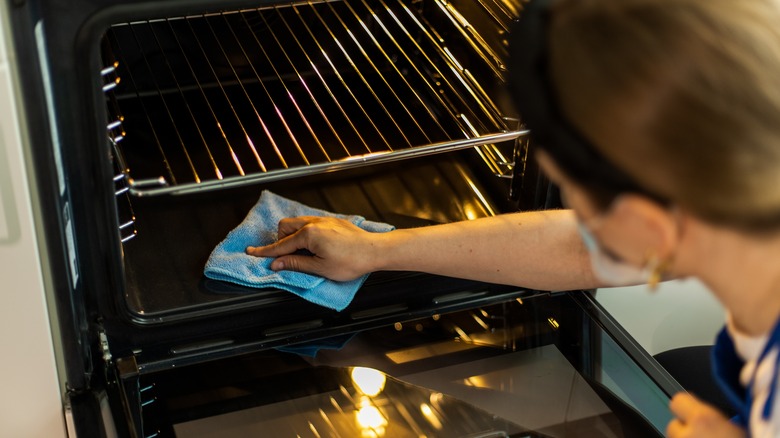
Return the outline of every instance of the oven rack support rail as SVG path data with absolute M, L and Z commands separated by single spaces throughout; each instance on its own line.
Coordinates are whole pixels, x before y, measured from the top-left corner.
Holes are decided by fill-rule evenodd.
M 107 101 L 111 103 L 111 110 L 106 126 L 108 140 L 112 147 L 112 157 L 116 157 L 112 163 L 115 171 L 113 182 L 119 221 L 118 226 L 119 237 L 122 243 L 126 243 L 137 236 L 137 230 L 135 224 L 136 218 L 130 197 L 130 186 L 128 182 L 128 177 L 120 163 L 121 157 L 121 152 L 118 146 L 123 141 L 126 134 L 123 128 L 124 119 L 116 104 L 114 91 L 120 82 L 119 77 L 115 75 L 119 63 L 115 62 L 101 69 L 100 73 L 102 80 L 102 90 L 105 94 Z
M 301 166 L 261 173 L 230 177 L 193 184 L 170 186 L 163 176 L 153 180 L 136 181 L 129 177 L 127 179 L 129 186 L 128 192 L 134 196 L 179 195 L 195 193 L 219 189 L 235 188 L 262 182 L 270 182 L 360 167 L 370 164 L 380 164 L 453 151 L 514 140 L 527 134 L 529 130 L 521 130 L 487 135 L 473 138 L 417 147 L 413 149 L 389 152 L 381 152 L 359 156 L 352 156 L 339 161 Z M 501 177 L 509 177 L 507 173 L 496 174 Z

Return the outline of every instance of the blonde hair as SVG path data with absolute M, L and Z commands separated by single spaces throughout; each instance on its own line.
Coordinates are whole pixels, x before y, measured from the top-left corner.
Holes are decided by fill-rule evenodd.
M 561 109 L 570 122 L 608 158 L 648 190 L 710 221 L 735 225 L 780 227 L 780 6 L 776 0 L 560 0 L 553 8 L 550 38 L 550 70 Z

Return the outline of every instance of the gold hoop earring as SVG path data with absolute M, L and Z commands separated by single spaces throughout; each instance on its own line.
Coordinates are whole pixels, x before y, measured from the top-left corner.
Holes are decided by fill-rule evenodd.
M 662 260 L 654 254 L 652 254 L 647 259 L 646 268 L 649 273 L 647 284 L 650 291 L 653 292 L 657 290 L 658 286 L 663 279 L 664 275 L 670 264 L 670 260 Z

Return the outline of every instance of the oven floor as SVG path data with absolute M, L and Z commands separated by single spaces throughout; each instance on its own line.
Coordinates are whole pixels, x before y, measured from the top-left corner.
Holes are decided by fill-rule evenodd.
M 342 172 L 301 181 L 279 183 L 220 192 L 178 196 L 139 198 L 133 200 L 138 236 L 124 245 L 126 285 L 125 298 L 126 308 L 133 319 L 145 324 L 171 321 L 230 311 L 290 302 L 306 307 L 308 303 L 294 295 L 277 290 L 253 289 L 206 279 L 203 275 L 204 265 L 214 247 L 236 226 L 240 223 L 265 189 L 314 207 L 340 213 L 361 215 L 371 220 L 386 222 L 400 228 L 421 226 L 470 219 L 498 214 L 505 196 L 493 196 L 470 169 L 462 155 L 449 154 L 422 160 L 414 160 L 362 169 L 357 172 Z M 371 276 L 364 287 L 386 280 L 380 272 Z

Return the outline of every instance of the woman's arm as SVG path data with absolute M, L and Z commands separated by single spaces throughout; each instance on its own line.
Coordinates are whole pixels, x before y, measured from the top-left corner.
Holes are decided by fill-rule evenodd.
M 271 268 L 309 272 L 340 281 L 352 279 L 373 271 L 417 271 L 443 275 L 546 290 L 564 290 L 596 287 L 587 252 L 578 236 L 575 216 L 568 209 L 508 214 L 493 217 L 413 229 L 401 229 L 386 233 L 368 233 L 348 222 L 329 218 L 307 217 L 286 219 L 279 223 L 279 241 L 266 247 L 248 248 L 247 253 L 258 256 L 277 257 Z M 309 251 L 312 255 L 293 254 L 302 249 Z

